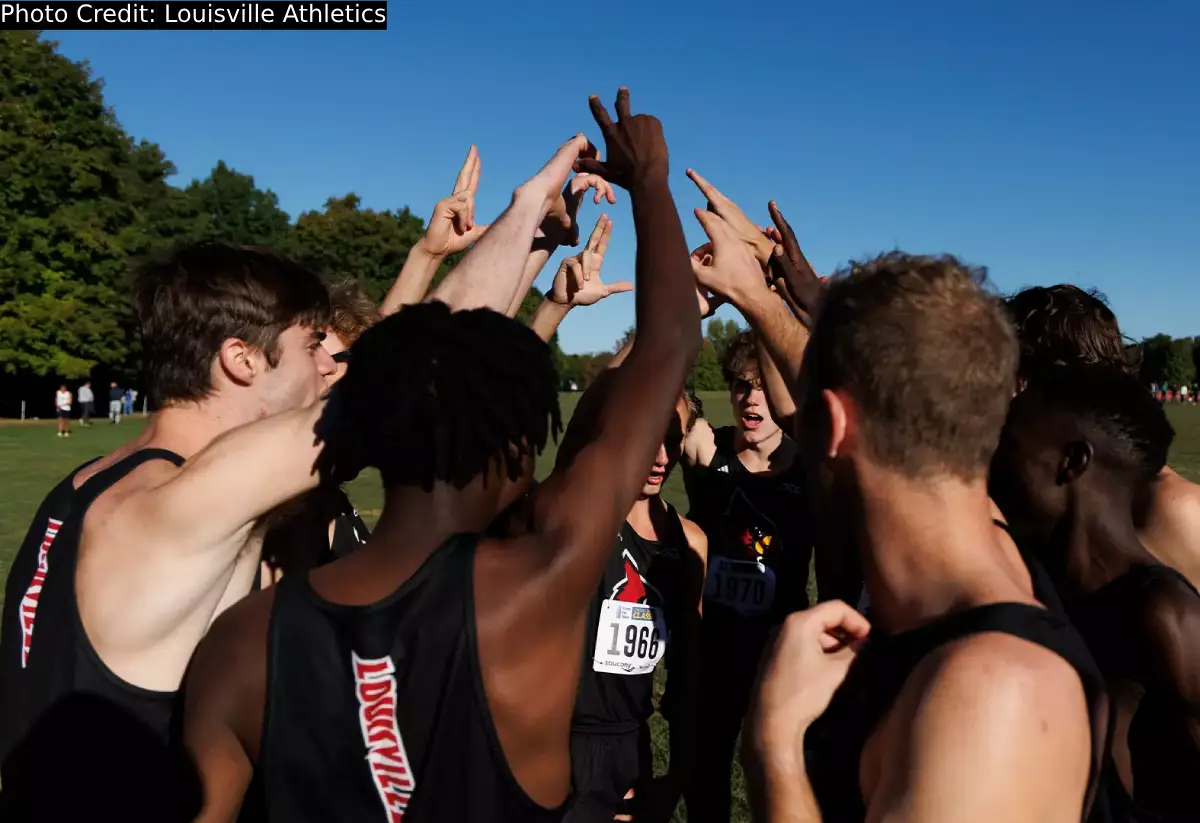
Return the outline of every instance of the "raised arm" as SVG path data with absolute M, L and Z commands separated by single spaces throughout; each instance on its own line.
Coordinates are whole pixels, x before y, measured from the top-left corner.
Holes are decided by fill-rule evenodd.
M 800 369 L 809 332 L 770 287 L 764 268 L 774 271 L 785 257 L 786 246 L 781 248 L 749 221 L 737 206 L 697 173 L 689 169 L 689 176 L 709 201 L 708 211 L 697 211 L 697 217 L 712 239 L 711 228 L 719 224 L 727 247 L 738 241 L 750 254 L 737 257 L 738 265 L 717 265 L 719 256 L 728 264 L 734 261 L 727 248 L 724 255 L 717 255 L 713 242 L 714 256 L 709 265 L 697 260 L 695 267 L 697 280 L 707 289 L 722 296 L 735 305 L 757 333 L 788 386 L 793 386 Z M 808 306 L 793 289 L 792 282 L 787 282 L 788 293 L 807 310 Z M 783 224 L 794 245 L 794 236 L 772 202 L 772 213 Z M 795 282 L 798 288 L 805 281 L 797 276 Z
M 322 402 L 299 410 L 278 414 L 237 428 L 221 436 L 187 462 L 170 480 L 131 499 L 121 516 L 134 523 L 141 542 L 156 549 L 169 543 L 178 555 L 192 550 L 208 552 L 240 549 L 249 530 L 260 518 L 281 504 L 319 484 L 316 462 L 323 446 L 315 431 L 326 404 Z
M 509 207 L 474 245 L 465 258 L 438 286 L 429 297 L 446 303 L 453 309 L 489 308 L 507 314 L 517 294 L 524 295 L 532 281 L 526 266 L 537 228 L 561 197 L 560 192 L 574 164 L 580 157 L 594 155 L 594 150 L 581 133 L 565 143 L 539 172 L 515 191 Z
M 612 221 L 605 215 L 601 215 L 580 254 L 565 258 L 560 265 L 551 288 L 530 321 L 530 328 L 536 332 L 542 340 L 549 342 L 568 312 L 575 307 L 592 305 L 613 294 L 633 291 L 634 285 L 626 280 L 606 284 L 599 278 L 612 227 Z
M 639 492 L 670 419 L 700 341 L 699 318 L 686 242 L 668 183 L 668 156 L 660 122 L 651 116 L 630 114 L 628 89 L 621 89 L 616 102 L 617 122 L 613 123 L 596 97 L 591 98 L 592 111 L 606 139 L 608 162 L 582 161 L 583 168 L 629 190 L 637 239 L 636 272 L 636 312 L 638 331 L 630 353 L 620 368 L 611 373 L 610 384 L 596 413 L 592 439 L 580 449 L 569 464 L 557 469 L 535 494 L 533 514 L 535 530 L 546 546 L 547 579 L 556 595 L 546 604 L 551 612 L 574 621 L 593 592 L 619 526 Z
M 794 436 L 794 419 L 796 407 L 788 382 L 783 376 L 770 350 L 759 334 L 756 338 L 757 356 L 765 395 L 772 417 L 782 430 L 790 436 Z
M 558 201 L 549 210 L 537 232 L 530 251 L 521 282 L 528 284 L 524 290 L 518 290 L 509 307 L 508 316 L 515 318 L 530 286 L 534 282 L 555 250 L 561 246 L 575 246 L 579 243 L 578 210 L 588 189 L 595 189 L 594 202 L 598 204 L 605 199 L 611 204 L 617 202 L 612 186 L 596 174 L 577 174 L 568 181 Z
M 464 250 L 479 239 L 488 228 L 487 224 L 477 224 L 474 217 L 475 201 L 480 176 L 481 164 L 477 148 L 472 145 L 459 172 L 451 194 L 437 203 L 423 236 L 409 252 L 398 278 L 389 291 L 380 307 L 381 317 L 393 314 L 405 305 L 419 303 L 424 299 L 438 268 L 447 256 Z

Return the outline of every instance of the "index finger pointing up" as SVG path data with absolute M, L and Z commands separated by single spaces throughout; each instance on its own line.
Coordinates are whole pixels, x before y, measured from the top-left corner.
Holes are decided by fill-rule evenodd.
M 693 169 L 687 169 L 686 174 L 693 182 L 707 199 L 711 210 L 716 211 L 715 203 L 722 195 L 714 186 Z
M 796 259 L 802 256 L 795 234 L 775 201 L 770 201 L 768 205 L 770 215 L 781 237 L 781 242 L 790 257 Z

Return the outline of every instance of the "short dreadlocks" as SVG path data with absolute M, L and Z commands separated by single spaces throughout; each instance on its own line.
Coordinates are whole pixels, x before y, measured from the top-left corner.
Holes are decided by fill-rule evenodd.
M 453 312 L 441 302 L 410 305 L 366 330 L 352 348 L 353 356 L 346 375 L 334 388 L 319 432 L 326 442 L 320 465 L 325 478 L 343 483 L 368 466 L 379 468 L 386 486 L 414 485 L 429 491 L 437 481 L 461 488 L 489 468 L 493 461 L 502 461 L 511 480 L 519 476 L 524 455 L 539 453 L 562 428 L 557 391 L 557 377 L 549 347 L 529 328 L 487 308 Z

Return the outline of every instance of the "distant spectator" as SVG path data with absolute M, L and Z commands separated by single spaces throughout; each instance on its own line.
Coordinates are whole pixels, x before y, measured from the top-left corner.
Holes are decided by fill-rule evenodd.
M 77 394 L 77 398 L 80 406 L 81 418 L 81 425 L 85 426 L 90 425 L 90 418 L 95 414 L 94 403 L 94 394 L 89 381 L 85 381 L 80 387 Z
M 136 406 L 138 398 L 138 391 L 135 389 L 129 389 L 130 403 L 129 414 L 133 414 L 136 413 Z
M 116 381 L 110 382 L 109 401 L 109 415 L 110 423 L 115 424 L 120 423 L 123 404 L 123 391 L 118 386 Z
M 133 414 L 133 397 L 131 389 L 126 389 L 123 394 L 122 397 L 123 410 L 124 414 L 128 416 Z
M 64 383 L 56 393 L 56 400 L 55 400 L 57 420 L 57 436 L 62 437 L 70 437 L 70 420 L 72 401 L 72 394 Z

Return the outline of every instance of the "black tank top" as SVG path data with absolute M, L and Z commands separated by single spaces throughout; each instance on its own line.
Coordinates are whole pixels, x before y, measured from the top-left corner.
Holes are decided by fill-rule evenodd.
M 1133 775 L 1133 804 L 1143 818 L 1173 823 L 1198 819 L 1193 785 L 1200 773 L 1200 761 L 1195 744 L 1181 721 L 1187 708 L 1178 704 L 1173 685 L 1162 682 L 1162 666 L 1150 657 L 1151 651 L 1143 636 L 1144 617 L 1154 598 L 1166 590 L 1181 589 L 1200 597 L 1189 581 L 1175 569 L 1161 564 L 1147 564 L 1133 568 L 1092 593 L 1068 603 L 1074 622 L 1093 649 L 1101 671 L 1111 680 L 1126 680 L 1145 689 L 1129 728 L 1128 743 Z
M 33 630 L 45 581 L 49 571 L 50 552 L 64 523 L 70 519 L 80 495 L 74 487 L 74 477 L 96 459 L 93 459 L 75 469 L 47 494 L 37 511 L 9 569 L 5 587 L 2 628 L 0 632 L 0 763 L 4 760 L 14 743 L 23 736 L 27 720 L 35 710 L 27 704 L 31 694 L 28 685 L 32 676 L 27 674 L 29 659 L 32 650 Z
M 668 505 L 666 522 L 678 528 L 661 536 L 660 542 L 642 539 L 628 523 L 623 523 L 598 591 L 589 608 L 583 652 L 583 665 L 573 721 L 575 731 L 602 733 L 627 733 L 637 731 L 653 712 L 653 679 L 656 666 L 669 654 L 669 627 L 675 623 L 673 609 L 681 608 L 682 580 L 681 552 L 688 548 L 676 511 Z
M 143 448 L 92 476 L 76 491 L 69 516 L 61 525 L 47 552 L 47 561 L 32 628 L 32 640 L 17 687 L 7 691 L 14 699 L 0 707 L 0 712 L 20 712 L 20 716 L 4 725 L 16 732 L 3 767 L 5 813 L 14 808 L 46 815 L 54 804 L 70 803 L 72 794 L 61 794 L 60 776 L 64 744 L 75 750 L 78 757 L 90 763 L 85 783 L 101 787 L 94 795 L 80 788 L 96 801 L 89 808 L 109 812 L 102 794 L 111 793 L 116 804 L 123 795 L 125 819 L 143 819 L 129 799 L 136 786 L 146 788 L 138 802 L 153 807 L 152 817 L 163 820 L 174 819 L 157 804 L 160 792 L 180 799 L 174 787 L 195 776 L 181 773 L 178 762 L 167 756 L 177 692 L 152 692 L 121 680 L 99 659 L 83 628 L 76 599 L 75 576 L 82 525 L 87 509 L 101 494 L 143 463 L 162 459 L 182 466 L 183 458 L 171 451 Z
M 1108 700 L 1102 677 L 1081 637 L 1066 621 L 1042 608 L 1016 603 L 999 603 L 973 608 L 946 616 L 918 628 L 891 637 L 874 633 L 861 651 L 825 713 L 810 727 L 805 739 L 807 770 L 824 820 L 852 823 L 865 820 L 867 810 L 860 789 L 861 752 L 878 724 L 884 718 L 913 670 L 927 655 L 947 643 L 981 632 L 1002 632 L 1045 647 L 1067 661 L 1077 672 L 1083 684 L 1091 721 L 1093 758 L 1086 798 L 1085 821 L 1099 785 L 1109 726 Z
M 316 488 L 287 506 L 289 510 L 282 521 L 270 529 L 264 538 L 262 550 L 263 559 L 268 565 L 285 573 L 302 573 L 350 554 L 363 546 L 370 534 L 369 529 L 343 490 L 337 486 L 330 485 Z M 261 590 L 261 578 L 256 575 L 251 590 Z M 334 523 L 332 540 L 329 533 L 329 523 Z
M 473 591 L 475 536 L 459 535 L 448 540 L 390 596 L 372 605 L 357 607 L 329 603 L 318 596 L 304 574 L 284 576 L 276 587 L 269 633 L 267 701 L 256 777 L 258 798 L 248 798 L 247 808 L 260 807 L 261 819 L 293 823 L 339 821 L 472 822 L 561 820 L 563 811 L 541 808 L 524 793 L 509 769 L 491 719 L 478 662 Z
M 709 629 L 718 623 L 735 624 L 741 631 L 750 628 L 763 636 L 790 613 L 808 607 L 807 582 L 815 537 L 800 462 L 778 475 L 757 475 L 749 472 L 733 452 L 734 427 L 715 428 L 716 453 L 708 466 L 685 467 L 684 478 L 690 504 L 689 518 L 702 527 L 708 538 L 708 567 L 704 598 L 704 626 Z

